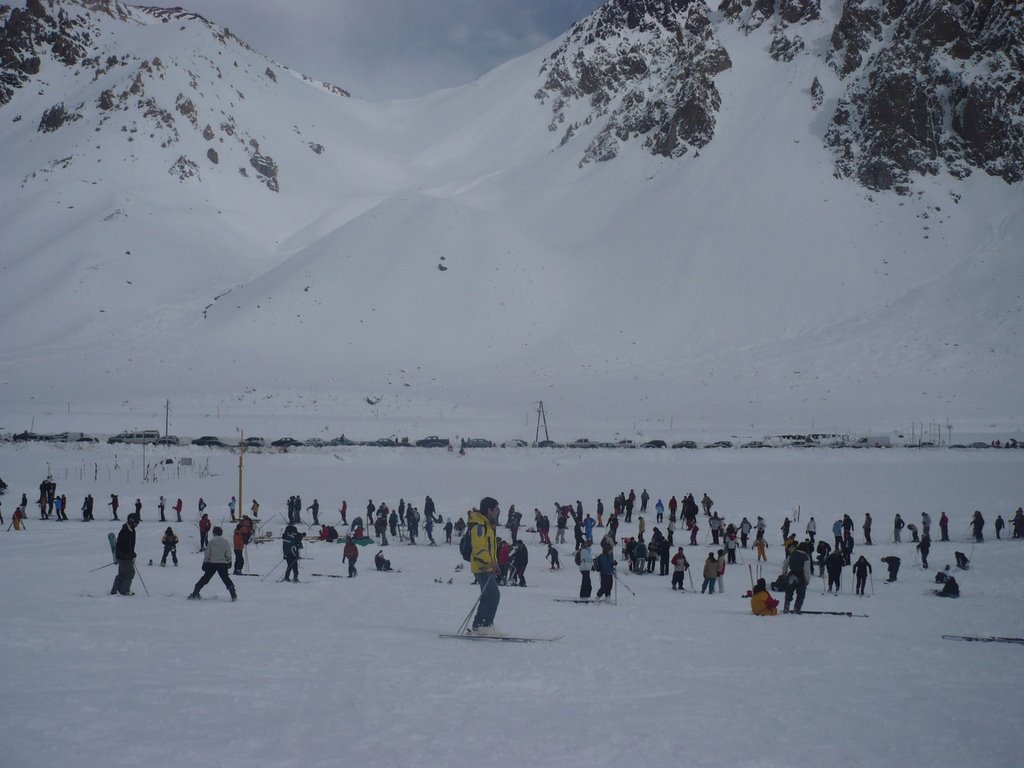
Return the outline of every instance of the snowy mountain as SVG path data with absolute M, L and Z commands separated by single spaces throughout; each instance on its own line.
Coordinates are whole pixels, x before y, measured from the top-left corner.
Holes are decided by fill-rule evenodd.
M 523 416 L 542 398 L 564 429 L 763 430 L 816 423 L 844 430 L 886 429 L 913 419 L 951 420 L 960 428 L 1020 428 L 1024 135 L 1021 15 L 1007 2 L 724 2 L 720 7 L 680 0 L 612 0 L 552 42 L 468 85 L 407 102 L 371 103 L 296 73 L 194 13 L 96 0 L 29 0 L 0 6 L 0 304 L 5 309 L 0 351 L 0 428 L 15 428 L 35 414 L 70 429 L 79 410 L 112 413 L 111 431 L 148 422 L 167 396 L 199 418 L 225 402 L 248 416 L 276 410 L 337 424 L 409 431 L 491 425 L 502 435 L 523 430 Z

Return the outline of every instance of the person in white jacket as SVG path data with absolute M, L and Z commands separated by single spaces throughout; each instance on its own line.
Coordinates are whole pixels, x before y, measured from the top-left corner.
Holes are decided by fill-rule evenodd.
M 809 520 L 806 527 L 806 533 L 813 547 L 815 543 L 816 529 L 816 523 L 813 515 Z
M 591 546 L 591 540 L 585 540 L 578 551 L 576 560 L 581 573 L 580 599 L 589 599 L 592 593 L 591 574 L 593 567 L 593 558 Z
M 237 600 L 236 590 L 228 572 L 232 562 L 232 551 L 231 546 L 223 536 L 223 530 L 219 525 L 212 528 L 212 536 L 206 548 L 202 567 L 204 575 L 195 585 L 188 599 L 200 599 L 200 593 L 203 587 L 210 582 L 214 575 L 219 575 L 228 590 L 232 601 Z

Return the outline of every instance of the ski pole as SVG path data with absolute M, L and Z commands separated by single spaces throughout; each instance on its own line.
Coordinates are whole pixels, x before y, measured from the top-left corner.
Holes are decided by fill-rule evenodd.
M 139 580 L 142 585 L 147 597 L 151 597 L 138 569 L 135 565 L 134 560 L 132 562 L 134 571 Z
M 752 590 L 754 586 L 753 572 L 752 565 L 748 564 L 748 573 L 750 578 L 751 588 Z
M 470 622 L 476 611 L 478 606 L 482 599 L 483 592 L 481 591 L 466 617 L 460 626 L 456 634 L 461 635 L 466 634 Z
M 274 567 L 271 571 L 260 579 L 261 582 L 265 581 L 269 577 L 285 560 L 283 557 Z
M 99 568 L 92 569 L 88 572 L 94 572 L 116 564 L 116 562 L 112 562 L 103 566 L 97 567 Z
M 623 587 L 632 595 L 636 598 L 636 593 L 623 582 L 621 580 L 617 574 L 613 574 L 615 578 L 616 583 L 621 582 Z
M 873 583 L 873 576 L 871 572 L 869 570 L 869 578 L 871 586 L 872 591 L 872 595 L 874 595 L 875 591 Z

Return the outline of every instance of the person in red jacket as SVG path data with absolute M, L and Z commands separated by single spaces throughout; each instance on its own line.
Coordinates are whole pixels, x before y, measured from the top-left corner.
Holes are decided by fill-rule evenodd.
M 176 503 L 174 507 L 176 514 L 177 522 L 182 522 L 181 513 L 182 513 L 183 503 L 181 498 L 178 498 Z
M 357 576 L 356 563 L 358 556 L 358 548 L 351 536 L 347 536 L 343 550 L 343 563 L 348 561 L 348 578 Z
M 198 524 L 200 535 L 200 552 L 205 551 L 208 541 L 208 537 L 212 524 L 207 514 L 204 512 Z M 179 505 L 181 500 L 179 498 Z

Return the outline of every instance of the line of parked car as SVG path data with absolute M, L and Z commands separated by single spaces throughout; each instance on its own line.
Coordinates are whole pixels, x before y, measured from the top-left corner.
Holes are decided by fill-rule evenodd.
M 594 449 L 659 449 L 813 447 L 848 448 L 890 447 L 888 443 L 871 442 L 866 439 L 837 439 L 826 442 L 810 439 L 797 439 L 774 442 L 754 440 L 735 445 L 727 439 L 701 445 L 691 440 L 684 440 L 668 444 L 665 440 L 653 439 L 643 442 L 625 439 L 614 442 L 593 441 L 587 438 L 581 438 L 565 443 L 561 443 L 547 439 L 532 443 L 533 447 L 545 448 Z M 269 442 L 256 436 L 243 438 L 243 447 L 257 449 L 269 447 L 283 449 L 302 447 L 317 448 L 351 446 L 389 447 L 454 448 L 451 439 L 433 435 L 411 442 L 408 437 L 391 436 L 367 441 L 354 441 L 343 435 L 333 439 L 312 438 L 301 440 L 286 436 Z M 136 430 L 123 432 L 106 439 L 107 444 L 145 444 L 161 446 L 175 446 L 188 445 L 232 449 L 238 448 L 238 443 L 208 435 L 189 440 L 172 435 L 162 435 L 156 430 Z M 25 431 L 11 435 L 0 434 L 0 440 L 76 443 L 100 443 L 100 438 L 79 432 L 64 432 L 52 434 L 42 434 Z M 499 444 L 484 438 L 465 438 L 459 441 L 460 449 L 500 448 L 525 448 L 532 445 L 521 439 L 511 439 Z M 952 449 L 1024 448 L 1024 444 L 1012 440 L 1005 443 L 994 444 L 982 442 L 948 445 Z M 908 444 L 903 447 L 927 448 L 944 447 L 930 443 Z

